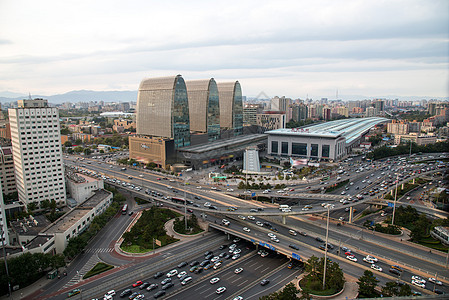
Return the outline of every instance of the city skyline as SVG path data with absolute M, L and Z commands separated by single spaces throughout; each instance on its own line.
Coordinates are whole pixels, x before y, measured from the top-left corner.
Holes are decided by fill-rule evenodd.
M 270 97 L 283 96 L 293 98 L 334 99 L 338 93 L 344 101 L 346 95 L 361 95 L 374 98 L 392 95 L 405 98 L 412 96 L 425 98 L 448 97 L 448 39 L 449 1 L 401 1 L 284 1 L 280 3 L 269 1 L 232 1 L 221 3 L 198 1 L 162 3 L 152 1 L 110 4 L 99 0 L 93 3 L 42 1 L 38 2 L 18 1 L 5 1 L 0 4 L 0 25 L 4 29 L 0 36 L 0 96 L 8 97 L 8 92 L 38 95 L 53 95 L 75 90 L 94 90 L 98 91 L 125 90 L 136 91 L 141 78 L 182 74 L 186 80 L 214 78 L 218 81 L 239 80 L 243 87 L 243 96 L 254 97 L 263 92 Z

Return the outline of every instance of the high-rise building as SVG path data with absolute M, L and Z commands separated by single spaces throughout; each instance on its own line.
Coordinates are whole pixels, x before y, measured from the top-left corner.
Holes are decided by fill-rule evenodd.
M 208 137 L 208 141 L 212 141 L 217 140 L 220 136 L 220 118 L 219 95 L 217 85 L 214 79 L 212 78 L 207 80 L 196 80 L 186 81 L 188 97 L 190 120 L 190 131 L 193 133 L 207 133 Z
M 0 236 L 3 240 L 2 243 L 5 245 L 9 245 L 9 238 L 7 225 L 7 221 L 5 213 L 5 205 L 3 199 L 3 193 L 1 193 L 2 189 L 1 184 L 0 186 L 0 227 L 2 232 Z
M 243 108 L 243 123 L 246 125 L 257 125 L 257 114 L 259 114 L 263 112 L 263 105 L 261 104 L 246 104 Z
M 243 134 L 243 116 L 242 93 L 240 83 L 237 81 L 233 82 L 226 82 L 218 83 L 220 114 L 220 127 L 223 129 L 233 129 L 235 136 Z
M 38 207 L 40 203 L 45 200 L 55 200 L 58 205 L 66 205 L 66 200 L 65 183 L 64 176 L 60 130 L 59 115 L 59 109 L 48 106 L 47 100 L 41 99 L 36 99 L 32 100 L 22 100 L 18 101 L 18 108 L 8 109 L 11 128 L 11 134 L 16 183 L 19 199 L 26 205 L 33 203 Z
M 173 139 L 175 144 L 175 148 L 185 147 L 190 145 L 190 132 L 189 111 L 188 96 L 186 86 L 184 80 L 181 75 L 168 77 L 150 78 L 142 80 L 139 87 L 137 103 L 136 128 L 137 135 L 143 135 Z
M 7 195 L 17 191 L 15 178 L 14 163 L 13 159 L 12 146 L 0 146 L 0 178 L 2 189 L 2 193 Z
M 308 118 L 308 109 L 307 105 L 306 105 L 302 103 L 298 104 L 292 105 L 292 117 L 293 121 L 299 122 L 304 121 Z
M 291 99 L 289 98 L 285 98 L 285 96 L 281 97 L 276 96 L 270 100 L 271 106 L 271 111 L 280 111 L 287 112 L 287 110 L 291 103 Z

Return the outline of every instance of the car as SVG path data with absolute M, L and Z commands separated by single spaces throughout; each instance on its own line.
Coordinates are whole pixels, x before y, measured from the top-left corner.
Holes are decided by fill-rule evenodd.
M 347 255 L 349 256 L 346 256 L 347 259 L 353 261 L 353 262 L 357 262 L 357 258 L 356 257 L 352 255 Z
M 143 289 L 144 289 L 150 285 L 150 283 L 149 282 L 145 282 L 138 288 L 142 290 Z
M 197 274 L 201 273 L 204 269 L 203 267 L 199 266 L 197 266 L 199 267 L 195 269 L 194 273 Z
M 426 280 L 425 280 L 419 276 L 415 275 L 414 274 L 411 278 L 413 279 L 411 280 L 414 280 L 418 282 L 420 282 L 424 284 L 426 283 Z
M 174 283 L 170 282 L 168 282 L 168 283 L 162 286 L 161 289 L 164 290 L 168 289 L 174 286 Z
M 234 240 L 233 238 L 233 243 L 236 243 L 240 241 L 240 238 L 235 238 Z
M 307 236 L 307 233 L 305 232 L 299 231 L 299 235 L 300 234 L 303 236 Z
M 219 262 L 213 265 L 215 266 L 213 268 L 216 270 L 222 266 L 222 264 L 223 263 Z
M 366 258 L 371 260 L 377 263 L 378 261 L 378 259 L 377 258 L 370 255 L 367 255 Z
M 209 260 L 205 260 L 203 261 L 198 265 L 201 267 L 203 267 L 210 263 L 210 261 Z
M 251 216 L 247 216 L 247 219 L 251 220 L 255 220 L 255 217 L 250 215 Z
M 158 284 L 157 283 L 153 283 L 151 284 L 146 288 L 148 292 L 149 291 L 153 290 L 157 288 L 158 288 Z
M 296 236 L 297 235 L 296 231 L 292 230 L 289 230 L 289 234 L 294 235 L 292 236 Z
M 204 267 L 204 270 L 209 270 L 207 269 L 213 268 L 214 264 L 210 263 Z
M 182 268 L 188 265 L 188 263 L 186 262 L 182 262 L 176 266 L 179 268 Z
M 171 277 L 177 275 L 178 273 L 177 269 L 174 269 L 170 271 L 166 274 L 167 277 Z
M 193 279 L 190 275 L 189 277 L 186 277 L 183 281 L 182 279 L 181 285 L 185 285 L 191 282 Z
M 220 257 L 218 256 L 213 257 L 210 261 L 212 263 L 214 263 L 220 260 Z
M 225 292 L 226 291 L 226 287 L 220 287 L 216 290 L 216 294 L 221 294 Z
M 73 289 L 72 291 L 68 292 L 67 296 L 69 297 L 69 298 L 81 293 L 81 289 Z
M 184 275 L 182 275 L 179 279 L 181 283 L 185 278 L 189 277 L 190 276 L 186 274 Z
M 244 269 L 240 267 L 240 268 L 235 269 L 234 273 L 237 274 L 241 273 L 243 270 Z
M 288 269 L 292 269 L 293 267 L 293 262 L 290 262 L 287 267 Z
M 113 298 L 112 297 L 116 295 L 116 294 L 115 290 L 111 290 L 107 292 L 104 296 L 105 298 L 109 297 Z
M 238 254 L 234 254 L 232 257 L 232 260 L 235 260 L 239 258 L 240 256 L 240 254 L 236 253 Z
M 345 252 L 345 255 L 349 256 L 353 255 L 352 251 L 349 250 Z
M 421 281 L 412 280 L 411 283 L 416 286 L 423 288 L 427 287 L 424 285 L 426 284 L 421 282 Z
M 214 284 L 220 281 L 220 278 L 216 277 L 215 277 L 210 280 L 210 284 Z
M 279 239 L 275 238 L 271 238 L 271 240 L 277 243 L 281 242 L 280 241 Z
M 162 291 L 159 291 L 152 296 L 155 298 L 159 298 L 165 295 L 166 293 L 166 291 L 164 290 L 160 290 Z
M 373 264 L 371 265 L 371 269 L 381 272 L 382 272 L 382 268 L 380 266 Z
M 163 272 L 158 272 L 152 277 L 155 279 L 156 279 L 163 276 L 164 275 Z
M 195 266 L 199 264 L 199 261 L 192 261 L 190 264 L 191 267 Z
M 299 250 L 299 247 L 297 245 L 291 244 L 290 243 L 289 247 L 296 250 Z
M 197 268 L 198 270 L 199 266 L 197 265 L 192 267 L 188 270 L 191 272 L 195 272 Z
M 401 272 L 404 270 L 399 266 L 397 265 L 393 265 L 389 268 L 394 269 L 395 269 Z
M 136 298 L 139 294 L 138 292 L 134 292 L 127 298 L 131 300 Z
M 234 300 L 243 300 L 243 297 L 242 296 L 238 296 L 234 298 L 232 299 Z
M 324 242 L 320 237 L 316 237 L 315 240 L 319 242 Z
M 133 287 L 137 287 L 143 284 L 143 282 L 139 280 L 140 281 L 137 281 L 133 284 L 132 285 Z
M 132 294 L 132 290 L 130 289 L 126 289 L 122 291 L 120 295 L 121 298 L 128 296 L 128 295 Z
M 241 253 L 241 249 L 239 247 L 237 250 L 236 248 L 233 252 L 233 254 L 237 254 Z
M 391 269 L 390 267 L 389 272 L 398 276 L 401 276 L 402 273 L 396 269 L 392 268 Z
M 172 281 L 172 279 L 170 278 L 165 278 L 161 283 L 161 285 L 164 285 Z
M 144 294 L 139 294 L 133 299 L 136 300 L 141 300 L 145 298 Z M 105 300 L 104 298 L 103 300 Z M 112 297 L 111 298 L 112 300 Z
M 247 218 L 245 216 L 239 215 L 238 214 L 238 218 L 242 220 L 245 220 Z
M 261 255 L 260 253 L 261 257 L 265 257 L 269 255 L 269 253 L 264 251 L 263 253 L 262 251 Z
M 432 278 L 428 278 L 428 281 L 436 284 L 437 285 L 441 285 L 439 286 L 443 285 L 443 283 L 435 278 L 431 277 Z
M 256 221 L 256 225 L 263 227 L 264 226 L 262 222 L 258 221 Z
M 188 273 L 185 271 L 183 271 L 181 272 L 176 276 L 179 278 L 180 278 Z
M 271 238 L 276 238 L 276 235 L 273 233 L 268 233 L 268 236 Z
M 268 284 L 270 282 L 269 279 L 264 279 L 259 283 L 263 286 L 264 286 Z
M 365 257 L 364 256 L 363 261 L 370 264 L 374 264 L 374 260 L 371 259 L 367 257 Z

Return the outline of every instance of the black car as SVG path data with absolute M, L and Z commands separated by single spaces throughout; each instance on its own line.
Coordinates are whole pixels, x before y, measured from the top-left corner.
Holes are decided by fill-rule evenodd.
M 170 282 L 166 284 L 161 287 L 162 290 L 165 290 L 170 288 L 174 286 L 175 285 L 171 282 Z
M 191 267 L 198 265 L 200 263 L 197 261 L 192 261 L 190 264 Z
M 208 209 L 218 210 L 217 206 L 212 205 L 208 207 L 210 208 Z
M 224 258 L 227 259 L 231 258 L 232 256 L 232 255 L 228 253 L 226 254 L 225 254 Z
M 207 256 L 213 254 L 213 251 L 210 250 L 206 252 L 205 251 L 204 256 Z
M 200 263 L 200 267 L 203 267 L 210 263 L 210 261 L 209 260 L 205 260 Z
M 259 283 L 263 286 L 267 285 L 270 281 L 268 280 L 270 279 L 265 279 L 263 280 Z
M 147 288 L 147 291 L 150 291 L 155 289 L 158 288 L 158 284 L 154 283 L 150 284 Z
M 193 272 L 197 274 L 198 274 L 202 272 L 204 268 L 203 267 L 199 267 Z
M 290 244 L 289 247 L 296 250 L 299 250 L 299 247 L 293 244 Z
M 152 277 L 155 279 L 156 279 L 163 276 L 165 274 L 162 272 L 158 272 Z
M 167 293 L 166 292 L 165 290 L 160 290 L 162 291 L 159 291 L 153 295 L 154 298 L 158 298 L 163 296 Z
M 165 285 L 171 282 L 173 280 L 170 278 L 165 278 L 161 283 L 161 285 Z
M 324 242 L 320 237 L 316 237 L 315 240 L 319 242 Z
M 389 272 L 398 276 L 402 275 L 401 274 L 401 272 L 396 269 L 391 268 L 390 267 Z
M 150 285 L 150 283 L 146 282 L 145 281 L 142 285 L 141 284 L 139 288 L 142 289 L 140 290 L 144 289 Z
M 130 289 L 125 289 L 120 295 L 121 298 L 123 298 L 127 296 L 132 294 L 132 290 Z
M 228 245 L 221 245 L 219 248 L 219 250 L 222 250 L 228 247 Z
M 176 266 L 179 268 L 182 268 L 186 266 L 187 266 L 188 263 L 186 262 L 182 262 Z
M 136 292 L 133 292 L 129 297 L 129 299 L 134 299 L 136 297 L 138 297 L 136 296 L 140 293 Z
M 264 222 L 263 225 L 267 227 L 272 227 L 271 223 L 267 222 Z
M 204 257 L 206 258 L 204 259 L 209 260 L 211 259 L 215 256 L 212 254 L 210 254 Z

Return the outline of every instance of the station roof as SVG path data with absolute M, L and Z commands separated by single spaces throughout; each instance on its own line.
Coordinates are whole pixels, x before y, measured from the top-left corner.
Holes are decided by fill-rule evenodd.
M 218 140 L 205 144 L 198 145 L 185 147 L 178 149 L 179 152 L 204 153 L 205 152 L 217 150 L 222 148 L 240 144 L 242 143 L 255 142 L 267 138 L 267 134 L 253 134 L 251 135 L 242 135 L 235 137 L 227 139 Z
M 317 124 L 301 128 L 288 128 L 278 129 L 267 132 L 268 134 L 283 135 L 290 135 L 310 137 L 337 138 L 341 136 L 346 137 L 346 144 L 349 144 L 373 127 L 377 124 L 389 121 L 389 119 L 378 117 L 372 117 L 368 118 L 360 118 L 344 119 Z

